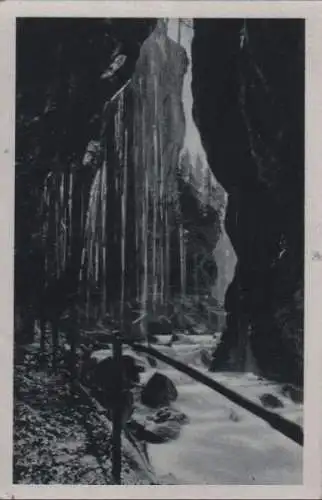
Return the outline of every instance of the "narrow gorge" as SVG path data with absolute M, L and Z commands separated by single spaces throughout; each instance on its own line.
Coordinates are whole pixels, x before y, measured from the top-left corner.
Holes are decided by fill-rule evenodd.
M 302 426 L 304 322 L 304 23 L 296 19 L 148 19 L 22 18 L 17 20 L 17 38 L 15 194 L 15 284 L 14 311 L 15 393 L 18 428 L 28 407 L 52 419 L 52 394 L 57 390 L 70 402 L 77 383 L 88 400 L 75 403 L 75 430 L 86 441 L 88 422 L 76 413 L 94 395 L 110 416 L 113 387 L 123 376 L 136 379 L 132 388 L 121 388 L 124 426 L 130 425 L 136 439 L 125 441 L 146 468 L 169 480 L 168 460 L 174 464 L 174 482 L 211 484 L 213 463 L 222 464 L 216 472 L 218 484 L 299 481 L 302 454 L 290 444 L 270 437 L 270 429 L 257 424 L 218 394 L 214 393 L 151 357 L 137 355 L 134 344 L 158 348 L 163 353 L 220 381 Z M 155 373 L 170 384 L 166 388 L 179 406 L 173 408 L 171 398 L 153 413 L 137 390 L 146 390 Z M 124 343 L 123 352 L 134 364 L 124 364 L 121 378 L 111 362 L 116 350 L 112 338 Z M 36 470 L 30 475 L 18 444 L 19 465 L 15 468 L 18 481 L 42 481 Z M 135 474 L 129 459 L 123 480 L 135 485 L 147 480 L 139 466 Z M 172 437 L 152 435 L 166 414 Z M 188 457 L 188 450 L 197 447 L 208 459 L 197 461 Z M 108 481 L 95 465 L 90 481 Z M 237 444 L 245 450 L 245 465 L 235 458 Z M 50 404 L 39 410 L 42 390 Z M 164 390 L 149 389 L 156 401 Z M 272 444 L 261 449 L 260 436 Z M 248 473 L 248 457 L 256 474 Z M 96 438 L 90 429 L 91 447 Z M 96 420 L 90 411 L 88 421 Z M 85 385 L 95 379 L 96 386 Z

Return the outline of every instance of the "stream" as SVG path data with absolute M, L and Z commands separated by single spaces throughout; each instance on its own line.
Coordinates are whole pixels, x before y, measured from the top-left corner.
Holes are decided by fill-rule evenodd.
M 219 394 L 173 369 L 167 368 L 160 363 L 157 369 L 168 376 L 176 385 L 179 396 L 174 406 L 187 415 L 190 423 L 183 425 L 178 439 L 161 444 L 148 444 L 149 457 L 158 477 L 171 478 L 176 484 L 241 485 L 259 484 L 264 485 L 302 484 L 302 447 L 293 442 L 250 413 L 235 405 Z M 281 395 L 281 388 L 278 384 L 261 379 L 252 374 L 218 373 L 212 375 L 214 379 L 259 403 L 259 396 L 268 393 L 275 395 L 284 404 L 278 411 L 287 419 L 302 423 L 303 406 Z M 202 369 L 198 361 L 200 349 L 196 346 L 182 346 L 176 347 L 176 358 Z M 144 376 L 148 378 L 152 375 L 148 372 Z

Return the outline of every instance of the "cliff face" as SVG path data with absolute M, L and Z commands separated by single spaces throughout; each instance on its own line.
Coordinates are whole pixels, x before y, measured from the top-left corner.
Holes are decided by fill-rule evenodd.
M 221 303 L 225 285 L 221 287 L 219 294 L 216 286 L 219 267 L 214 253 L 223 232 L 222 220 L 225 209 L 225 193 L 214 177 L 209 167 L 199 134 L 192 117 L 191 70 L 191 45 L 193 34 L 192 25 L 182 23 L 177 20 L 159 21 L 156 28 L 143 44 L 133 77 L 135 100 L 134 146 L 137 152 L 136 165 L 137 200 L 142 203 L 145 184 L 151 198 L 150 217 L 144 215 L 144 208 L 139 209 L 138 221 L 143 214 L 148 236 L 147 247 L 152 249 L 148 274 L 153 282 L 147 284 L 152 301 L 162 303 L 171 295 L 177 294 L 201 296 L 213 296 L 215 302 Z
M 221 238 L 224 242 L 223 218 L 226 200 L 224 191 L 216 181 L 209 167 L 192 115 L 191 70 L 190 49 L 193 32 L 189 26 L 185 37 L 183 31 L 178 42 L 171 36 L 179 25 L 178 21 L 167 22 L 159 20 L 156 27 L 143 43 L 132 77 L 106 105 L 103 118 L 102 144 L 104 160 L 94 179 L 88 214 L 87 233 L 84 257 L 87 269 L 87 280 L 91 287 L 99 287 L 111 302 L 121 301 L 121 309 L 126 302 L 137 305 L 148 315 L 157 316 L 163 313 L 170 315 L 174 302 L 186 303 L 193 297 L 195 302 L 203 299 L 216 306 L 222 304 L 225 286 L 228 282 L 225 271 L 217 264 L 215 252 Z M 102 216 L 104 220 L 103 231 L 94 228 L 95 237 L 91 239 L 92 227 L 98 227 L 95 221 Z M 103 282 L 99 277 L 102 266 L 107 277 Z M 218 287 L 218 273 L 223 286 Z M 98 259 L 93 258 L 97 247 Z
M 191 72 L 191 27 L 178 22 L 131 20 L 49 20 L 42 24 L 33 19 L 19 22 L 17 48 L 16 255 L 16 301 L 28 310 L 47 311 L 52 318 L 75 301 L 84 306 L 88 317 L 104 317 L 107 311 L 125 317 L 128 304 L 151 314 L 171 313 L 173 302 L 186 302 L 185 308 L 191 308 L 190 298 L 222 305 L 227 280 L 225 271 L 216 261 L 216 255 L 222 246 L 223 218 L 226 200 L 224 192 L 213 176 L 192 117 Z M 28 224 L 24 224 L 24 208 L 28 211 Z
M 212 170 L 229 195 L 226 229 L 236 251 L 238 260 L 235 278 L 226 296 L 226 308 L 229 313 L 227 333 L 213 367 L 219 367 L 227 358 L 228 352 L 238 346 L 238 333 L 242 339 L 248 330 L 252 329 L 252 343 L 262 369 L 285 374 L 294 380 L 301 378 L 303 346 L 303 303 L 300 298 L 303 293 L 304 251 L 304 23 L 300 20 L 232 20 L 196 20 L 193 47 L 193 78 L 194 112 Z M 205 50 L 211 46 L 211 59 Z
M 23 317 L 27 330 L 39 308 L 66 308 L 66 295 L 77 293 L 86 213 L 91 183 L 100 164 L 102 113 L 104 105 L 132 75 L 142 43 L 154 28 L 155 20 L 128 20 L 124 19 L 111 21 L 102 19 L 38 19 L 30 18 L 17 20 L 16 72 L 16 159 L 15 234 L 15 308 Z
M 294 380 L 302 368 L 303 340 L 304 137 L 304 38 L 302 21 L 292 20 L 169 20 L 47 20 L 25 19 L 18 22 L 17 55 L 15 276 L 16 302 L 33 321 L 34 310 L 50 309 L 49 315 L 58 315 L 75 301 L 86 310 L 87 316 L 102 317 L 109 311 L 121 318 L 125 317 L 128 306 L 152 315 L 169 314 L 175 302 L 186 311 L 199 303 L 205 311 L 224 303 L 228 314 L 228 325 L 213 368 L 225 364 L 232 351 L 241 362 L 247 333 L 252 330 L 252 344 L 261 368 L 280 373 L 282 365 Z

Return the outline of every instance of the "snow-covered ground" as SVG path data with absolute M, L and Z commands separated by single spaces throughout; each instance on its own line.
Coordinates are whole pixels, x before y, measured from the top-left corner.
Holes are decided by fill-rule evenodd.
M 162 444 L 149 445 L 148 449 L 152 464 L 160 477 L 174 476 L 176 482 L 180 484 L 267 484 L 302 484 L 302 447 L 285 437 L 258 418 L 229 401 L 219 394 L 175 370 L 160 363 L 157 369 L 168 375 L 177 386 L 179 397 L 174 405 L 189 417 L 190 423 L 183 426 L 178 439 Z M 210 376 L 260 404 L 259 396 L 269 393 L 275 395 L 284 406 L 275 410 L 290 420 L 302 423 L 303 408 L 301 404 L 295 403 L 281 394 L 281 388 L 278 384 L 263 380 L 252 374 L 215 373 Z M 181 344 L 173 348 L 157 346 L 159 349 L 203 371 L 200 361 L 200 346 Z M 209 337 L 201 342 L 203 347 L 212 343 Z M 149 370 L 143 377 L 149 378 L 153 370 Z

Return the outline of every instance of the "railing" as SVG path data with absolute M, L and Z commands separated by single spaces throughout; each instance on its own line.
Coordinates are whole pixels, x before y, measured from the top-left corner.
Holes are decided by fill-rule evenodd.
M 301 426 L 288 420 L 283 417 L 260 406 L 254 402 L 237 393 L 192 367 L 170 357 L 162 353 L 153 347 L 144 345 L 124 339 L 119 336 L 107 336 L 111 339 L 113 346 L 113 357 L 115 364 L 116 375 L 117 373 L 115 388 L 116 396 L 114 401 L 118 401 L 118 396 L 122 390 L 121 382 L 122 364 L 122 347 L 123 343 L 131 346 L 134 351 L 147 354 L 169 365 L 200 383 L 210 388 L 269 424 L 274 429 L 301 446 L 303 446 L 303 430 Z M 112 471 L 115 484 L 121 484 L 121 434 L 122 430 L 120 422 L 122 410 L 117 402 L 113 410 L 113 433 L 112 440 L 113 444 Z

